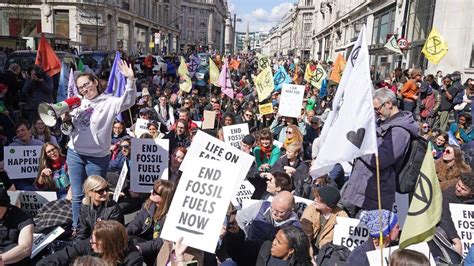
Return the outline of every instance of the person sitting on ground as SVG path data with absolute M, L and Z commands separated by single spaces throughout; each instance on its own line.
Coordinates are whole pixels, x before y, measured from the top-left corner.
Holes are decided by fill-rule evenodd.
M 0 260 L 2 264 L 23 266 L 26 265 L 31 265 L 30 256 L 32 251 L 33 237 L 33 232 L 34 224 L 32 219 L 29 214 L 17 207 L 10 204 L 10 197 L 5 189 L 0 189 L 0 219 L 2 222 L 0 226 L 0 231 L 4 233 L 2 238 L 0 241 Z
M 462 151 L 458 147 L 451 145 L 447 145 L 445 149 L 441 158 L 435 161 L 436 173 L 440 182 L 441 191 L 456 185 L 457 181 L 461 174 L 470 173 L 471 169 L 469 165 L 465 163 L 464 157 Z
M 346 261 L 347 265 L 369 265 L 368 258 L 366 252 L 372 251 L 380 248 L 380 231 L 382 231 L 383 241 L 383 247 L 385 248 L 390 246 L 399 237 L 400 227 L 398 223 L 398 216 L 393 212 L 386 210 L 382 210 L 382 227 L 380 227 L 380 222 L 379 218 L 380 214 L 379 210 L 372 210 L 370 211 L 363 211 L 361 214 L 361 223 L 365 224 L 369 232 L 369 239 L 361 245 L 357 246 L 350 254 Z
M 390 261 L 389 265 L 392 266 L 410 266 L 414 265 L 421 266 L 430 266 L 430 263 L 428 259 L 424 254 L 417 251 L 412 250 L 408 249 L 397 249 L 392 253 L 390 257 Z
M 116 221 L 107 221 L 101 220 L 96 223 L 90 239 L 86 239 L 79 241 L 75 244 L 67 247 L 41 260 L 37 264 L 38 266 L 47 265 L 69 265 L 77 258 L 81 256 L 90 255 L 97 256 L 106 262 L 107 265 L 128 266 L 143 265 L 143 257 L 129 238 L 123 225 Z
M 279 159 L 281 151 L 277 146 L 273 144 L 273 139 L 272 132 L 267 128 L 263 128 L 265 129 L 260 130 L 257 140 L 257 144 L 253 150 L 253 153 L 255 157 L 256 167 L 258 172 L 257 177 L 262 172 L 269 172 L 270 169 L 276 162 Z M 266 185 L 265 180 L 260 178 L 251 178 L 249 180 L 255 188 L 254 193 L 252 197 L 254 199 L 260 199 L 262 195 L 265 191 Z
M 313 254 L 318 254 L 319 249 L 327 243 L 332 243 L 336 221 L 336 217 L 348 217 L 348 214 L 339 207 L 337 205 L 340 199 L 340 194 L 337 188 L 330 186 L 325 186 L 313 190 L 314 198 L 314 203 L 306 207 L 300 220 L 302 228 L 309 240 L 312 246 Z
M 309 266 L 313 265 L 310 253 L 310 244 L 302 229 L 294 226 L 285 226 L 280 229 L 276 235 L 273 241 L 266 241 L 261 247 L 258 256 L 256 265 L 259 266 L 284 265 L 288 265 Z
M 56 191 L 58 195 L 58 198 L 64 198 L 68 193 L 72 195 L 70 189 L 70 182 L 68 174 L 68 170 L 65 156 L 61 152 L 60 147 L 50 142 L 46 142 L 42 147 L 40 154 L 38 175 L 36 178 L 34 183 L 36 188 L 39 190 L 48 191 Z
M 180 179 L 182 173 L 179 169 L 181 165 L 181 164 L 185 157 L 187 152 L 187 149 L 183 147 L 177 147 L 172 153 L 169 162 L 169 174 L 168 179 L 176 185 L 177 185 Z
M 34 125 L 31 130 L 34 138 L 40 140 L 45 143 L 50 142 L 55 145 L 59 145 L 55 136 L 51 134 L 51 131 L 49 127 L 47 127 L 41 119 L 36 119 Z
M 266 179 L 267 187 L 266 192 L 263 196 L 262 198 L 263 200 L 267 200 L 271 197 L 275 196 L 282 191 L 286 191 L 291 192 L 294 190 L 293 182 L 291 178 L 287 173 L 281 172 L 274 172 L 273 174 L 271 173 L 262 173 L 263 177 Z
M 144 260 L 148 265 L 152 265 L 157 256 L 158 252 L 163 244 L 163 240 L 159 237 L 174 194 L 174 185 L 170 181 L 162 180 L 157 180 L 154 184 L 149 198 L 145 203 L 142 208 L 134 219 L 126 228 L 128 234 L 134 241 L 138 249 L 144 258 Z
M 124 218 L 122 210 L 118 204 L 110 198 L 108 185 L 106 180 L 101 177 L 96 175 L 92 175 L 87 178 L 83 185 L 85 195 L 83 199 L 80 214 L 79 225 L 76 237 L 77 240 L 82 240 L 90 237 L 93 229 L 97 221 L 106 220 L 115 220 L 123 224 L 124 222 Z

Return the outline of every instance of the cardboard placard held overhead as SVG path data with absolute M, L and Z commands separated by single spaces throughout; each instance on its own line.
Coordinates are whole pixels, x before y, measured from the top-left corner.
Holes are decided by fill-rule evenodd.
M 5 146 L 4 149 L 4 168 L 8 175 L 10 179 L 14 179 L 33 178 L 37 177 L 39 169 L 39 159 L 41 151 L 42 146 Z
M 201 158 L 193 158 L 193 164 L 188 165 L 183 173 L 170 206 L 170 210 L 175 210 L 168 213 L 160 238 L 175 241 L 182 237 L 184 244 L 207 252 L 214 253 L 217 245 L 220 233 L 224 224 L 225 217 L 229 204 L 234 192 L 240 183 L 239 172 L 235 171 L 231 163 L 224 161 L 217 161 Z
M 301 85 L 287 84 L 283 84 L 282 88 L 282 92 L 279 105 L 278 114 L 281 116 L 297 118 L 301 115 L 301 111 L 304 94 L 305 86 Z
M 150 121 L 146 119 L 143 119 L 139 118 L 136 120 L 134 134 L 136 138 L 140 138 L 143 133 L 147 133 L 149 132 L 147 128 L 147 126 Z
M 133 138 L 131 141 L 131 153 L 130 176 L 130 182 L 131 190 L 135 192 L 146 193 L 150 192 L 153 187 L 154 182 L 158 179 L 168 180 L 168 174 L 169 144 L 169 140 L 165 139 L 137 139 Z
M 273 107 L 271 102 L 269 103 L 259 105 L 259 112 L 261 115 L 272 114 L 273 112 Z
M 242 124 L 237 124 L 229 126 L 224 126 L 223 129 L 224 142 L 228 143 L 232 146 L 240 149 L 240 143 L 243 138 L 247 135 L 249 134 L 249 130 L 248 125 L 247 123 L 240 123 Z
M 213 111 L 204 110 L 204 114 L 203 115 L 204 119 L 202 123 L 202 129 L 213 129 L 215 124 L 216 114 L 216 113 L 217 112 Z

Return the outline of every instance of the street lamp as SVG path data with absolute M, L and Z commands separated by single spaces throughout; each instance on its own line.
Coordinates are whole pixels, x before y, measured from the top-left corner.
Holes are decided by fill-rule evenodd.
M 236 28 L 236 22 L 242 22 L 242 19 L 239 18 L 238 19 L 236 14 L 234 14 L 233 23 L 234 35 L 234 39 L 233 50 L 234 54 L 237 54 L 236 48 L 237 43 Z

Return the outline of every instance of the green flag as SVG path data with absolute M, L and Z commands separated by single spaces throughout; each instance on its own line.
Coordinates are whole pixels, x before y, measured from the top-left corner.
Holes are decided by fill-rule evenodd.
M 78 69 L 76 69 L 82 72 L 84 69 L 84 64 L 82 60 L 82 59 L 79 58 L 79 61 L 77 65 Z
M 431 143 L 429 143 L 420 172 L 411 203 L 408 212 L 400 239 L 400 248 L 405 248 L 413 244 L 424 242 L 431 240 L 435 234 L 436 226 L 441 219 L 442 209 L 442 194 L 437 176 L 433 157 L 431 152 L 432 148 Z

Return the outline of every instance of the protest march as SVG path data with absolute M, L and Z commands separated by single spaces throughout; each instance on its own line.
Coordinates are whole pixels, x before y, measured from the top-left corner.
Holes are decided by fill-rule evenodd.
M 350 52 L 338 54 L 334 61 L 256 53 L 224 54 L 209 50 L 203 58 L 195 53 L 174 54 L 167 59 L 169 71 L 154 71 L 146 65 L 153 60 L 149 54 L 142 65 L 147 71 L 139 73 L 132 56 L 114 50 L 108 71 L 96 72 L 85 61 L 78 65 L 63 65 L 58 54 L 43 36 L 40 40 L 36 60 L 25 71 L 16 63 L 0 73 L 1 96 L 0 109 L 0 138 L 2 149 L 0 168 L 0 265 L 358 265 L 474 265 L 474 127 L 472 123 L 474 80 L 459 73 L 430 73 L 426 69 L 396 66 L 384 79 L 370 65 L 367 27 L 362 25 Z M 444 54 L 426 59 L 438 62 L 441 69 Z M 13 104 L 9 97 L 17 98 L 22 105 Z M 205 68 L 205 74 L 198 76 L 200 68 Z

